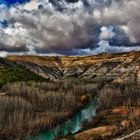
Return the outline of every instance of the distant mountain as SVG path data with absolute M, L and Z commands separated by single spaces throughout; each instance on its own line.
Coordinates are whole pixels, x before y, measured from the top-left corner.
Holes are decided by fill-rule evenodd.
M 73 77 L 86 78 L 93 78 L 96 80 L 102 80 L 106 79 L 119 82 L 133 82 L 135 83 L 137 79 L 140 61 L 140 52 L 129 52 L 131 53 L 115 54 L 114 55 L 108 54 L 102 54 L 94 56 L 84 56 L 79 57 L 75 56 L 71 57 L 65 56 L 55 56 L 51 57 L 39 56 L 8 56 L 7 59 L 18 63 L 24 66 L 34 72 L 44 77 L 49 78 L 53 80 L 64 78 L 70 78 L 68 77 L 75 78 Z
M 32 71 L 31 71 L 23 66 L 16 63 L 17 62 L 12 62 L 4 58 L 0 58 L 0 86 L 9 82 L 24 81 L 32 81 L 30 80 L 37 81 L 45 81 L 46 79 L 37 74 Z

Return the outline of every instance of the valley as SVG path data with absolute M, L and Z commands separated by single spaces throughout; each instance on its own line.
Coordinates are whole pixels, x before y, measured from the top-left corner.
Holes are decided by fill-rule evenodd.
M 92 56 L 54 56 L 50 57 L 44 56 L 10 56 L 1 59 L 1 65 L 0 72 L 6 70 L 6 73 L 2 74 L 3 78 L 6 82 L 2 83 L 0 91 L 2 94 L 0 97 L 1 102 L 0 107 L 1 118 L 0 133 L 1 138 L 6 139 L 23 139 L 26 137 L 36 137 L 51 140 L 51 138 L 71 140 L 72 139 L 78 140 L 99 139 L 111 139 L 116 138 L 136 130 L 140 127 L 139 119 L 140 113 L 140 90 L 139 86 L 140 82 L 140 52 L 129 52 L 131 53 L 113 54 L 103 54 Z M 95 112 L 90 116 L 90 112 L 87 112 L 80 117 L 80 112 L 86 110 L 86 105 L 95 103 L 98 104 L 91 111 Z M 75 122 L 73 125 L 68 123 L 68 127 L 62 127 L 69 122 Z M 11 68 L 17 71 L 15 72 L 11 72 Z M 89 117 L 85 117 L 85 114 L 89 115 Z M 22 73 L 19 75 L 19 69 Z M 75 121 L 74 116 L 75 115 L 77 116 Z M 10 73 L 7 72 L 10 68 Z M 52 135 L 50 139 L 48 136 Z

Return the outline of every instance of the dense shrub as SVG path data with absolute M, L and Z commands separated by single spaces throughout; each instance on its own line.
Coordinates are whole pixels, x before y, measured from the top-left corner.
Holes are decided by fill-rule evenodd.
M 2 58 L 0 58 L 0 86 L 9 82 L 22 81 L 32 81 L 30 80 L 39 81 L 46 81 L 48 80 L 44 78 L 31 71 L 30 70 L 25 68 L 25 67 L 18 64 L 14 62 L 12 62 Z
M 129 106 L 135 107 L 136 106 L 140 106 L 140 88 L 139 90 L 138 85 L 129 85 L 125 84 L 127 85 L 121 84 L 123 85 L 119 84 L 117 85 L 115 84 L 109 84 L 111 85 L 107 85 L 101 90 L 100 91 L 100 92 L 98 96 L 98 103 L 99 109 L 104 110 L 104 109 L 108 109 L 119 106 L 128 106 L 128 104 L 129 102 Z

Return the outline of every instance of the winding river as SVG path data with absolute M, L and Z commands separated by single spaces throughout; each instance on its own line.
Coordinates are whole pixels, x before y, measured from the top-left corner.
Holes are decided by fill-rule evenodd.
M 31 136 L 33 137 L 29 139 L 31 140 L 51 140 L 60 133 L 60 130 L 62 130 L 64 135 L 67 135 L 69 132 L 74 133 L 78 132 L 81 128 L 81 126 L 84 120 L 88 120 L 94 116 L 96 115 L 96 105 L 95 101 L 91 101 L 90 103 L 81 110 L 73 115 L 73 116 L 70 120 L 66 121 L 63 123 L 58 125 L 54 128 L 48 131 L 44 131 L 40 132 L 38 136 Z

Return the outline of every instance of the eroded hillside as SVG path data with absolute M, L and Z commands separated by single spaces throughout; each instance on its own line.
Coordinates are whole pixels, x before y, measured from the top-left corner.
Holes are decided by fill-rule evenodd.
M 113 81 L 122 82 L 128 81 L 131 82 L 136 82 L 137 78 L 138 68 L 139 70 L 140 56 L 140 52 L 130 52 L 132 53 L 116 54 L 112 55 L 106 54 L 102 54 L 94 56 L 73 57 L 61 56 L 52 57 L 38 56 L 8 56 L 9 61 L 10 60 L 15 61 L 25 66 L 31 70 L 45 77 L 52 79 L 57 79 L 69 77 L 93 78 L 96 80 L 107 79 L 109 79 Z

